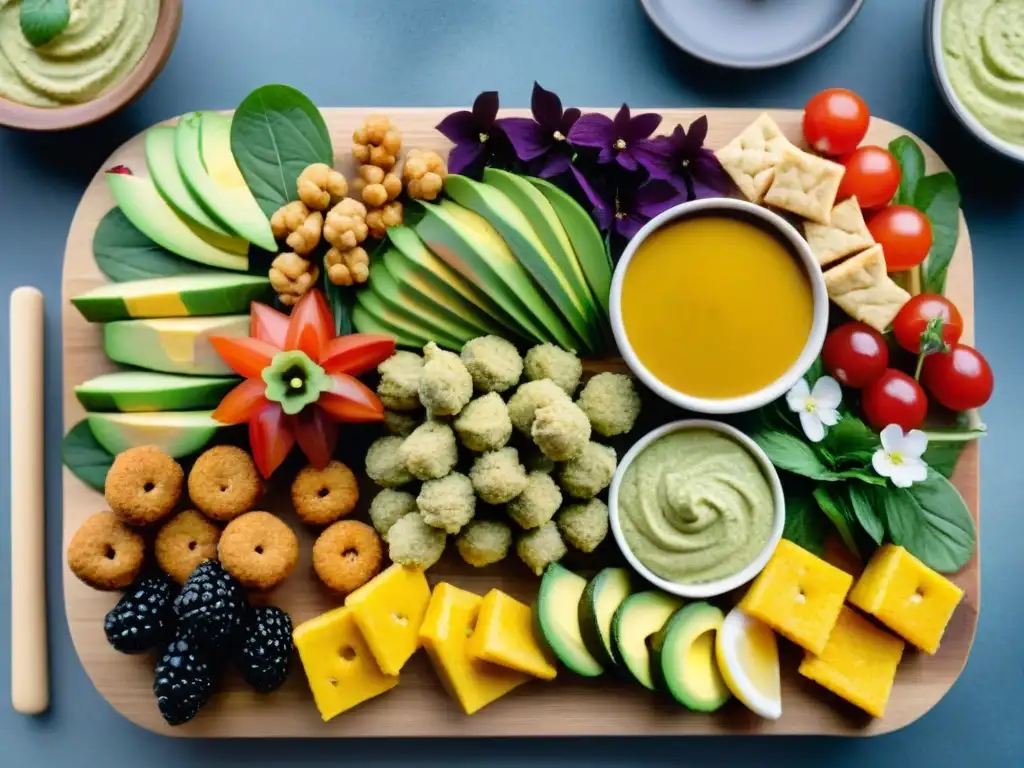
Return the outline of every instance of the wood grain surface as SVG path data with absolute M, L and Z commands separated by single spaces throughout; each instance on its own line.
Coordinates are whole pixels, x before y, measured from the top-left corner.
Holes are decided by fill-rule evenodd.
M 886 717 L 873 721 L 795 673 L 800 653 L 782 641 L 784 717 L 775 722 L 761 720 L 733 701 L 714 716 L 693 713 L 610 673 L 596 680 L 583 680 L 562 669 L 554 683 L 532 682 L 469 718 L 449 699 L 422 651 L 409 662 L 396 689 L 324 724 L 320 721 L 298 663 L 284 689 L 268 697 L 249 691 L 235 673 L 229 673 L 211 702 L 192 723 L 175 729 L 165 726 L 152 695 L 153 656 L 130 657 L 116 653 L 106 643 L 101 621 L 118 596 L 92 590 L 73 577 L 64 562 L 64 591 L 68 624 L 82 664 L 100 693 L 123 715 L 139 725 L 166 734 L 196 737 L 297 737 L 528 736 L 808 734 L 869 735 L 896 730 L 921 717 L 946 694 L 966 662 L 974 636 L 980 600 L 980 566 L 978 554 L 954 579 L 966 592 L 934 657 L 908 650 L 900 667 Z M 68 430 L 84 416 L 72 386 L 115 368 L 102 352 L 100 327 L 85 322 L 68 299 L 106 281 L 93 261 L 91 241 L 99 220 L 114 205 L 100 170 L 89 186 L 73 220 L 68 239 L 63 273 L 64 415 Z M 310 568 L 311 533 L 299 524 L 280 490 L 291 481 L 287 472 L 274 476 L 279 492 L 264 504 L 294 526 L 301 541 L 301 563 L 291 578 L 265 599 L 286 609 L 297 624 L 341 603 L 318 586 Z M 537 581 L 513 556 L 505 564 L 475 571 L 462 563 L 451 546 L 444 559 L 428 573 L 431 582 L 446 580 L 481 594 L 495 586 L 529 602 L 535 597 Z M 383 108 L 403 131 L 405 148 L 447 149 L 447 141 L 432 128 L 449 110 L 443 109 Z M 972 341 L 974 306 L 971 250 L 964 221 L 947 291 L 965 317 L 965 341 Z M 103 498 L 64 469 L 63 529 L 65 546 L 82 520 L 105 507 Z M 369 109 L 325 109 L 341 169 L 351 177 L 350 137 Z M 722 146 L 758 115 L 758 110 L 710 110 L 709 145 Z M 974 444 L 962 455 L 954 479 L 977 522 L 979 511 L 979 453 Z M 631 435 L 634 440 L 658 424 L 679 416 L 672 408 L 648 396 L 642 421 Z M 121 163 L 144 173 L 143 140 L 139 135 L 118 149 L 103 167 Z M 866 142 L 884 145 L 905 130 L 874 118 Z M 794 142 L 800 139 L 800 111 L 777 110 L 770 113 Z M 702 110 L 665 109 L 663 129 L 695 119 Z M 934 152 L 925 147 L 929 173 L 945 168 Z M 621 365 L 621 360 L 589 364 L 590 371 Z M 366 487 L 359 514 L 364 514 L 372 490 Z

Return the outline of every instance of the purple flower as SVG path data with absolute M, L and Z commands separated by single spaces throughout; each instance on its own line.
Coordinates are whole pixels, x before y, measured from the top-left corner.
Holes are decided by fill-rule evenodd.
M 645 140 L 649 138 L 661 123 L 661 116 L 654 113 L 647 113 L 631 117 L 629 107 L 624 103 L 614 119 L 595 113 L 584 115 L 576 121 L 568 135 L 569 142 L 575 146 L 599 149 L 597 160 L 601 165 L 615 160 L 625 170 L 634 171 L 640 165 L 646 166 L 647 159 L 644 154 L 636 154 L 635 149 Z
M 531 101 L 533 118 L 509 117 L 497 121 L 509 139 L 519 160 L 528 164 L 532 173 L 545 178 L 555 176 L 568 171 L 574 151 L 567 140 L 568 134 L 582 113 L 576 107 L 564 110 L 558 95 L 544 89 L 535 81 Z
M 600 230 L 606 232 L 611 230 L 627 239 L 632 238 L 649 220 L 675 205 L 685 201 L 686 195 L 667 180 L 651 179 L 641 185 L 621 184 L 613 189 L 608 183 L 600 180 L 590 180 L 576 167 L 572 165 L 571 170 L 581 188 L 593 207 L 593 214 Z
M 455 174 L 478 175 L 487 161 L 495 152 L 496 137 L 500 139 L 501 128 L 495 124 L 499 106 L 499 97 L 497 91 L 488 91 L 480 94 L 474 102 L 472 111 L 463 110 L 448 115 L 436 126 L 437 130 L 455 144 L 450 153 L 448 160 L 449 172 Z
M 708 130 L 708 121 L 704 115 L 693 122 L 687 131 L 679 124 L 670 136 L 660 136 L 640 142 L 633 151 L 654 178 L 668 180 L 687 193 L 689 199 L 726 196 L 732 188 L 731 180 L 712 151 L 703 146 Z

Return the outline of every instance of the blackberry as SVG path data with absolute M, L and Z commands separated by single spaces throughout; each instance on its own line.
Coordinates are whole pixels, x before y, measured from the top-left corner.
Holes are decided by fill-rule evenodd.
M 161 715 L 172 726 L 182 724 L 192 719 L 209 700 L 213 689 L 216 665 L 190 634 L 179 632 L 166 647 L 156 666 L 153 689 Z
M 237 637 L 245 619 L 248 605 L 244 590 L 234 578 L 216 561 L 208 560 L 200 564 L 189 577 L 174 603 L 174 608 L 183 629 L 189 633 L 195 641 L 210 649 L 221 648 Z
M 104 630 L 109 643 L 116 650 L 123 653 L 142 653 L 167 641 L 173 634 L 177 621 L 173 608 L 176 585 L 167 578 L 161 576 L 143 577 L 130 586 L 124 595 L 105 617 Z
M 293 650 L 292 635 L 292 623 L 287 613 L 276 607 L 256 607 L 242 641 L 235 651 L 234 660 L 247 683 L 259 692 L 268 693 L 278 689 L 285 681 L 288 674 Z

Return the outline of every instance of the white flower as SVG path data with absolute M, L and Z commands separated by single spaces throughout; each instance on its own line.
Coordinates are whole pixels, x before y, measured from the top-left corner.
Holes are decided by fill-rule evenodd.
M 836 380 L 828 376 L 822 376 L 815 384 L 812 391 L 802 377 L 786 395 L 786 401 L 790 410 L 798 414 L 803 431 L 810 442 L 820 442 L 825 437 L 825 426 L 835 425 L 839 419 L 838 409 L 842 397 L 841 388 Z
M 890 478 L 896 487 L 906 488 L 917 482 L 923 482 L 927 477 L 927 466 L 921 457 L 927 448 L 928 442 L 926 434 L 919 430 L 912 430 L 905 434 L 898 424 L 890 424 L 881 431 L 881 448 L 875 452 L 872 458 L 873 469 L 881 476 Z

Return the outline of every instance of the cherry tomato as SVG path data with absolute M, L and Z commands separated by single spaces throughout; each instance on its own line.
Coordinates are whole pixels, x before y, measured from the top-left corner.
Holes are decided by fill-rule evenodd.
M 867 224 L 869 230 L 877 243 L 882 244 L 888 272 L 901 272 L 917 266 L 925 260 L 931 247 L 933 239 L 930 221 L 923 213 L 909 205 L 890 205 L 871 217 Z
M 954 411 L 962 411 L 982 406 L 990 399 L 994 385 L 993 373 L 985 358 L 974 348 L 961 344 L 953 344 L 949 352 L 934 353 L 925 358 L 921 373 L 921 381 L 939 403 Z
M 947 344 L 953 344 L 959 341 L 963 328 L 963 319 L 955 305 L 943 296 L 935 294 L 920 294 L 911 298 L 900 310 L 893 322 L 894 336 L 901 347 L 915 354 L 919 352 L 921 335 L 934 317 L 941 316 L 944 322 L 941 334 L 943 341 Z
M 866 324 L 855 322 L 849 322 L 839 326 L 829 333 L 824 343 L 822 353 L 824 365 L 829 374 L 846 386 L 859 389 L 881 376 L 888 366 L 888 348 L 882 335 Z
M 850 90 L 839 88 L 832 88 L 821 91 L 810 99 L 805 108 L 803 119 L 803 131 L 806 140 L 815 150 L 823 154 L 834 156 L 844 155 L 853 151 L 863 139 L 867 131 L 870 119 L 870 114 L 867 106 L 860 96 Z
M 901 177 L 901 170 L 894 156 L 882 147 L 869 145 L 858 148 L 843 161 L 846 170 L 839 188 L 838 199 L 844 199 L 851 196 L 856 196 L 862 209 L 879 209 L 890 201 L 898 189 Z
M 920 384 L 912 377 L 896 369 L 887 369 L 882 375 L 864 388 L 862 394 L 862 407 L 867 420 L 873 427 L 880 430 L 890 424 L 897 424 L 905 431 L 917 428 L 923 423 L 926 416 L 928 404 L 926 395 Z

